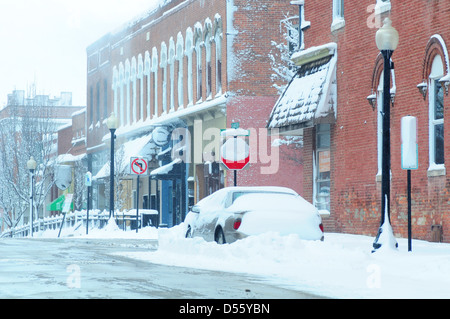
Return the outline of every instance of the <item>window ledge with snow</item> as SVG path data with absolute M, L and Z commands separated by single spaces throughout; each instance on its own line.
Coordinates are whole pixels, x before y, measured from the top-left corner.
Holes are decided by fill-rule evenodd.
M 427 177 L 431 177 L 444 176 L 446 175 L 446 170 L 444 164 L 433 164 L 432 166 L 431 164 L 427 171 Z
M 331 32 L 335 31 L 344 27 L 345 25 L 345 20 L 342 18 L 335 18 L 332 23 L 331 26 Z
M 375 14 L 381 14 L 383 13 L 391 10 L 391 5 L 390 1 L 383 1 L 377 0 L 377 2 L 375 6 Z

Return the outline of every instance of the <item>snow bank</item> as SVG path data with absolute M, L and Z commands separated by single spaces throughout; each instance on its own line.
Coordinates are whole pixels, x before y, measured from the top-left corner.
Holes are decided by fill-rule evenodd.
M 266 233 L 240 240 L 232 244 L 218 245 L 214 242 L 207 242 L 200 238 L 184 238 L 185 228 L 184 223 L 169 229 L 148 227 L 135 231 L 124 232 L 112 224 L 103 229 L 89 231 L 89 237 L 106 238 L 157 238 L 159 242 L 157 251 L 139 252 L 123 252 L 119 255 L 159 264 L 256 275 L 261 280 L 274 284 L 334 298 L 450 298 L 450 244 L 435 243 L 413 240 L 413 252 L 407 252 L 407 239 L 398 238 L 399 249 L 395 250 L 389 249 L 371 253 L 374 237 L 344 234 L 325 233 L 325 241 L 308 241 L 300 239 L 297 235 L 280 236 L 276 233 Z M 85 228 L 70 232 L 65 232 L 63 236 L 85 236 Z

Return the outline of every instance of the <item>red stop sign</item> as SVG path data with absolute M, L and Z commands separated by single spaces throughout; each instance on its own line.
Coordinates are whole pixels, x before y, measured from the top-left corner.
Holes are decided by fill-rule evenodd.
M 221 160 L 228 170 L 240 170 L 244 168 L 249 162 L 250 158 L 249 146 L 245 140 L 240 138 L 235 137 L 233 138 L 228 138 L 221 148 Z

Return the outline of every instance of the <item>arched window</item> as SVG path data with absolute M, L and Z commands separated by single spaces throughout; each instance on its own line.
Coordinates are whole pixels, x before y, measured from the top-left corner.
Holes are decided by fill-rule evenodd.
M 193 103 L 193 72 L 192 64 L 193 42 L 193 33 L 191 28 L 189 27 L 186 31 L 186 37 L 185 54 L 187 57 L 188 68 L 187 73 L 188 105 L 192 105 Z
M 130 61 L 127 59 L 126 58 L 125 65 L 125 75 L 124 79 L 126 90 L 126 125 L 129 125 L 130 123 L 131 104 L 130 103 Z
M 140 115 L 139 117 L 142 121 L 144 118 L 144 99 L 143 101 L 144 93 L 144 80 L 143 82 L 144 76 L 144 66 L 143 61 L 142 54 L 138 54 L 137 69 L 137 79 L 138 77 L 140 83 L 139 98 L 139 111 Z
M 151 106 L 150 108 L 151 102 L 151 80 L 150 82 L 151 76 L 151 62 L 150 55 L 148 51 L 145 52 L 144 69 L 144 74 L 146 77 L 146 81 L 147 87 L 146 92 L 147 90 L 146 100 L 147 98 L 146 104 L 147 114 L 147 118 L 151 118 Z
M 114 107 L 113 105 L 115 115 L 117 116 L 118 114 L 118 88 L 120 87 L 119 84 L 119 73 L 116 65 L 115 67 L 114 65 L 113 69 L 112 88 L 113 92 L 113 96 L 114 102 L 113 101 Z
M 151 70 L 153 74 L 153 95 L 154 99 L 153 106 L 154 114 L 153 112 L 154 117 L 158 117 L 158 55 L 157 48 L 153 46 L 152 53 L 152 61 Z
M 169 103 L 170 111 L 174 111 L 174 87 L 175 67 L 175 44 L 172 36 L 169 41 L 168 63 L 169 65 Z
M 431 169 L 437 168 L 444 165 L 445 160 L 444 159 L 444 89 L 439 81 L 444 75 L 444 70 L 441 56 L 436 55 L 433 60 L 431 71 L 429 77 L 429 160 Z
M 131 64 L 130 78 L 132 85 L 132 108 L 131 110 L 133 123 L 137 122 L 137 111 L 138 113 L 137 106 L 137 62 L 135 57 L 132 57 Z
M 161 56 L 160 63 L 161 73 L 162 93 L 162 111 L 163 113 L 167 113 L 167 61 L 168 63 L 167 54 L 167 47 L 165 42 L 162 42 L 161 45 L 161 53 L 160 51 Z
M 122 62 L 120 62 L 119 65 L 119 79 L 120 91 L 120 95 L 119 106 L 120 104 L 119 114 L 115 115 L 120 119 L 120 125 L 123 126 L 125 122 L 124 119 L 124 88 L 125 82 L 124 77 L 125 79 L 124 72 L 124 66 Z
M 220 16 L 216 13 L 214 26 L 215 26 L 214 30 L 215 52 L 215 67 L 216 91 L 216 95 L 222 94 L 222 40 L 223 36 L 222 31 L 222 20 Z
M 429 130 L 429 161 L 428 176 L 445 175 L 444 128 L 444 92 L 447 93 L 445 85 L 448 83 L 443 81 L 443 77 L 449 75 L 449 65 L 447 48 L 443 39 L 440 35 L 433 35 L 428 42 L 425 51 L 425 56 L 423 64 L 423 83 L 428 86 Z
M 182 108 L 184 103 L 184 92 L 183 87 L 184 89 L 183 70 L 183 61 L 184 57 L 183 46 L 183 37 L 180 31 L 177 36 L 176 53 L 176 58 L 178 62 L 178 81 L 177 85 L 178 101 L 178 108 Z
M 201 101 L 202 99 L 202 54 L 203 40 L 203 36 L 202 38 L 203 32 L 202 27 L 200 23 L 196 23 L 195 25 L 194 38 L 194 44 L 196 56 L 196 85 L 197 87 L 196 92 L 197 96 L 196 97 L 197 101 Z
M 208 17 L 205 21 L 205 33 L 204 37 L 205 51 L 205 61 L 206 59 L 205 68 L 205 76 L 206 94 L 206 98 L 209 98 L 211 95 L 212 78 L 211 55 L 211 47 L 212 27 L 212 23 L 211 21 Z

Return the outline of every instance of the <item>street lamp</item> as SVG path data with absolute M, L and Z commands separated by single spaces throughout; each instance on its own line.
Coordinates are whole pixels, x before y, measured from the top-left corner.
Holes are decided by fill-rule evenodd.
M 111 133 L 111 145 L 110 166 L 110 213 L 109 218 L 114 217 L 114 148 L 115 130 L 117 129 L 118 125 L 118 120 L 113 111 L 110 116 L 107 120 L 107 125 Z
M 29 160 L 27 162 L 27 167 L 31 174 L 30 187 L 30 221 L 31 221 L 30 225 L 30 229 L 31 237 L 33 237 L 33 215 L 34 195 L 34 172 L 37 166 L 37 164 L 32 155 Z
M 398 32 L 391 26 L 391 20 L 387 18 L 383 21 L 383 25 L 376 33 L 376 42 L 377 46 L 384 58 L 383 91 L 382 129 L 382 176 L 381 199 L 381 220 L 379 230 L 373 245 L 374 251 L 380 248 L 385 240 L 380 240 L 380 236 L 384 230 L 385 232 L 382 237 L 389 236 L 394 239 L 390 225 L 390 168 L 391 164 L 390 153 L 390 104 L 391 98 L 390 93 L 391 59 L 394 50 L 397 48 L 399 40 Z M 391 244 L 397 246 L 397 242 Z

